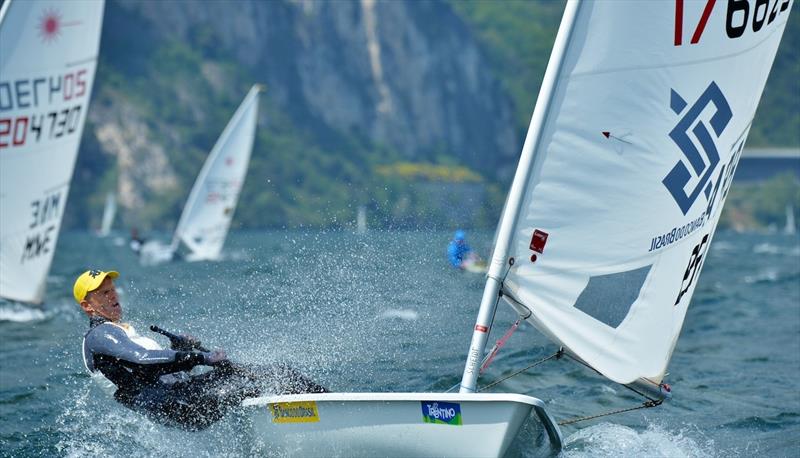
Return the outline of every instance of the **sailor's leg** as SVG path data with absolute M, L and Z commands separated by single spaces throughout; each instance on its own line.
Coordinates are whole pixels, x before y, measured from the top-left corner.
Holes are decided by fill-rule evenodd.
M 249 365 L 242 365 L 236 364 L 236 371 L 249 379 L 254 381 L 263 388 L 264 393 L 282 394 L 321 393 L 330 392 L 326 388 L 318 384 L 287 364 L 279 363 L 261 366 Z
M 127 407 L 144 414 L 153 420 L 169 426 L 175 426 L 190 430 L 199 430 L 204 429 L 222 418 L 233 403 L 229 403 L 222 397 L 202 384 L 193 385 L 190 381 L 171 384 L 160 383 L 156 385 L 145 387 L 135 393 L 115 393 L 115 398 Z
M 277 376 L 282 381 L 280 394 L 320 393 L 330 392 L 329 390 L 313 381 L 295 369 L 285 364 L 277 364 L 273 366 Z

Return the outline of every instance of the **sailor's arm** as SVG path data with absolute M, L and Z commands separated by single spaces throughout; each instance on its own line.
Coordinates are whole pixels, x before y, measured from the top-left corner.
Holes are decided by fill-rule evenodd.
M 86 336 L 86 345 L 92 354 L 110 357 L 126 365 L 135 365 L 160 374 L 166 374 L 181 371 L 187 371 L 198 365 L 213 364 L 212 353 L 193 351 L 176 351 L 169 349 L 153 350 L 147 349 L 136 343 L 129 338 L 125 331 L 112 324 L 105 324 L 96 328 Z

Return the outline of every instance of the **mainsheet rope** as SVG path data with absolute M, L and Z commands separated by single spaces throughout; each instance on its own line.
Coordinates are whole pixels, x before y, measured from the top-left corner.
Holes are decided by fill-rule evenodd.
M 579 417 L 558 422 L 559 427 L 579 422 L 598 418 L 612 415 L 631 411 L 659 406 L 663 403 L 663 400 L 651 400 L 649 399 L 641 405 L 634 407 L 616 410 L 589 416 Z

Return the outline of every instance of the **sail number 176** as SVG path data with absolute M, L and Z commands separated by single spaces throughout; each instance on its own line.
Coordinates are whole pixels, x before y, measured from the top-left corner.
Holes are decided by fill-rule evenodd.
M 728 38 L 734 39 L 743 36 L 749 25 L 753 32 L 759 32 L 764 26 L 773 22 L 777 16 L 787 10 L 792 0 L 727 0 L 727 4 L 725 29 Z M 680 46 L 684 44 L 684 24 L 689 28 L 694 27 L 690 40 L 691 45 L 699 43 L 717 0 L 707 0 L 702 12 L 698 17 L 685 17 L 684 6 L 684 0 L 675 0 L 674 46 Z

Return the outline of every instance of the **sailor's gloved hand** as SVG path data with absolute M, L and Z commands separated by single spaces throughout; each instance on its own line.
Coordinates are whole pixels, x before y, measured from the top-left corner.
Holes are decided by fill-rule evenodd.
M 178 351 L 191 351 L 196 348 L 202 345 L 200 340 L 191 335 L 187 334 L 181 334 L 173 337 L 176 337 L 171 339 L 171 349 Z
M 205 364 L 213 366 L 218 365 L 227 361 L 227 356 L 224 350 L 220 350 L 218 349 L 206 354 L 205 359 Z

